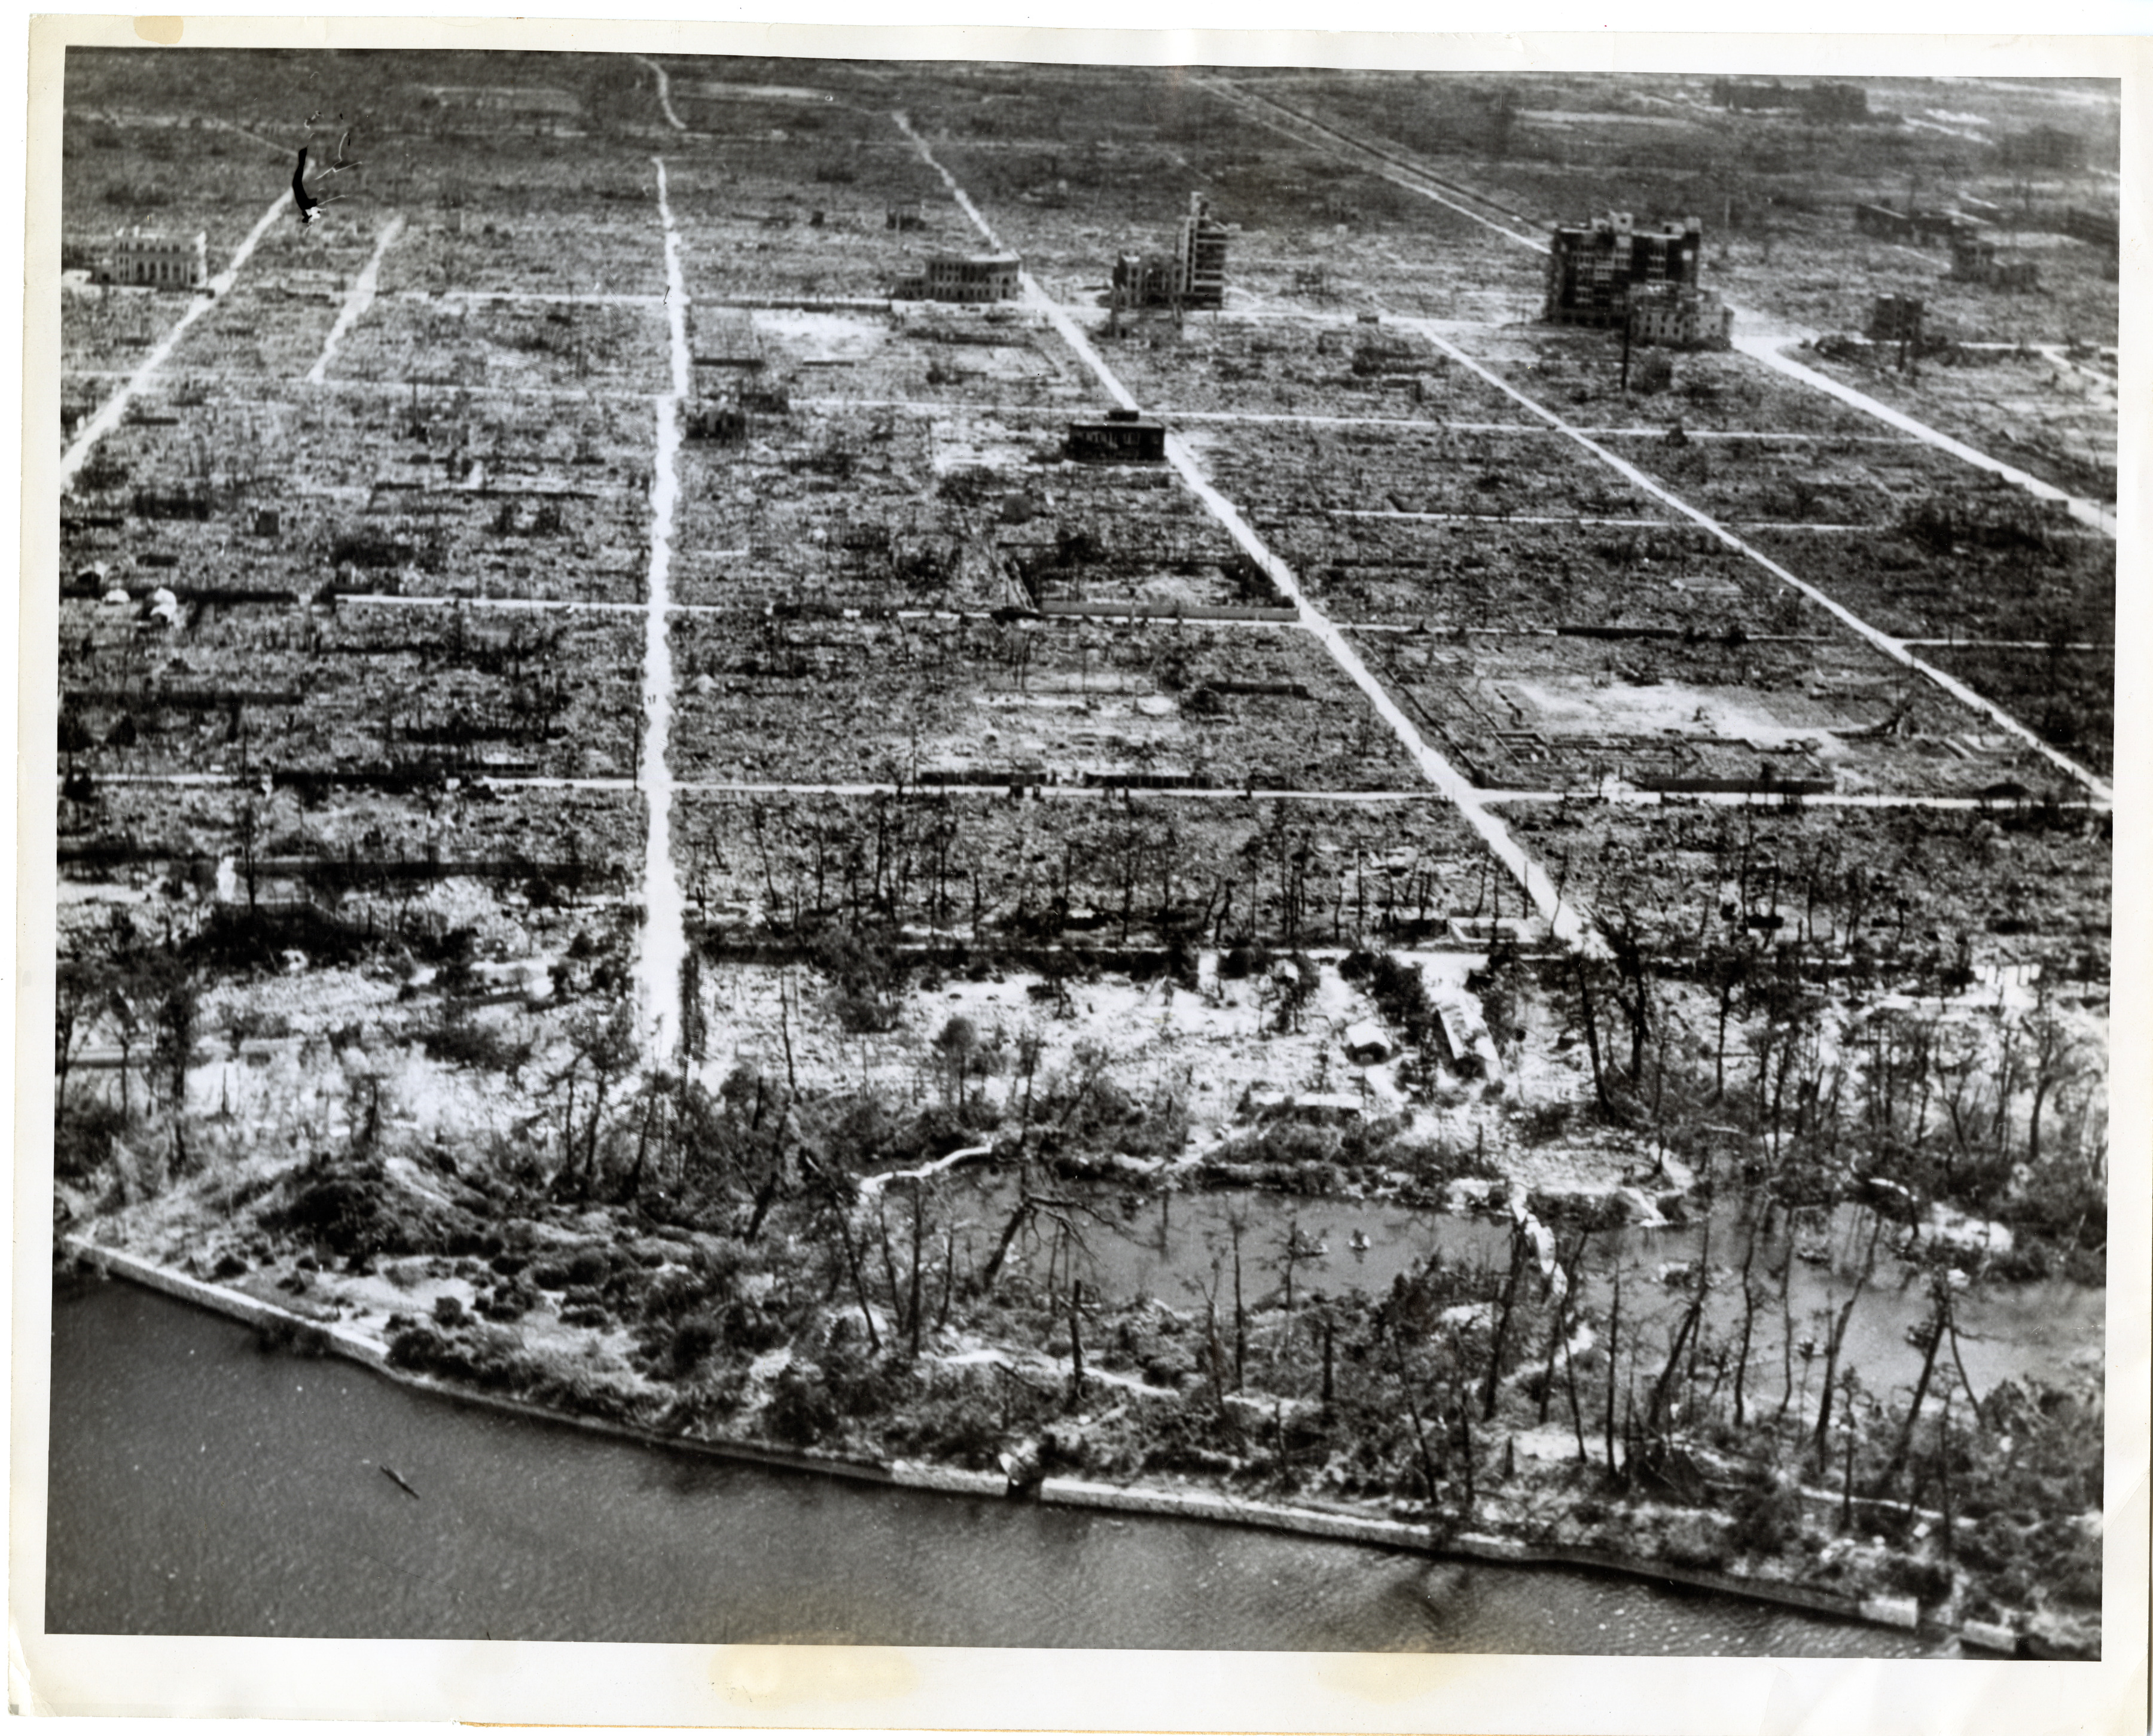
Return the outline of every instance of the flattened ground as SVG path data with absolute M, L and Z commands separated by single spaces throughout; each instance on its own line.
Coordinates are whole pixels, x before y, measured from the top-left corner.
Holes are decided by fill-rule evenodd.
M 1595 908 L 1625 912 L 1647 947 L 1677 957 L 1733 909 L 1779 921 L 1776 933 L 1809 942 L 1825 955 L 1864 955 L 1889 976 L 1893 959 L 1952 961 L 1962 946 L 1973 969 L 2038 965 L 2044 978 L 2105 981 L 2108 970 L 2111 870 L 2109 817 L 2080 811 L 1870 809 L 1854 820 L 1842 810 L 1790 808 L 1774 802 L 1718 807 L 1672 801 L 1657 807 L 1590 802 L 1509 804 L 1503 812 L 1521 841 L 1545 860 L 1562 863 L 1570 883 Z
M 674 662 L 682 684 L 671 736 L 674 774 L 687 781 L 771 782 L 914 782 L 924 772 L 995 778 L 1022 774 L 1076 783 L 1094 776 L 1181 776 L 1224 788 L 1411 789 L 1423 783 L 1389 731 L 1313 639 L 1292 627 L 1212 628 L 1200 624 L 859 620 L 790 623 L 695 616 L 675 620 Z
M 1371 664 L 1478 783 L 1494 788 L 1591 790 L 1608 776 L 1648 787 L 1664 778 L 1830 785 L 1837 793 L 1972 796 L 2008 780 L 2038 790 L 2059 781 L 2048 761 L 1850 634 L 1803 639 L 1741 643 L 1585 639 L 1490 634 L 1463 644 L 1414 636 L 1356 634 Z
M 61 609 L 63 715 L 84 741 L 70 758 L 91 775 L 297 771 L 378 772 L 435 766 L 572 776 L 629 774 L 641 730 L 639 621 L 584 615 L 450 615 L 443 611 L 290 607 L 198 618 L 184 634 L 144 620 L 141 606 L 64 602 Z
M 899 608 L 987 609 L 1043 600 L 1144 598 L 1210 603 L 1250 600 L 1240 558 L 1223 531 L 1163 466 L 1073 464 L 1064 458 L 1067 417 L 1050 413 L 963 409 L 847 408 L 826 400 L 785 416 L 756 416 L 741 441 L 689 440 L 679 461 L 683 493 L 673 592 L 680 603 L 738 607 L 765 602 L 877 610 Z M 1255 600 L 1275 603 L 1266 585 Z

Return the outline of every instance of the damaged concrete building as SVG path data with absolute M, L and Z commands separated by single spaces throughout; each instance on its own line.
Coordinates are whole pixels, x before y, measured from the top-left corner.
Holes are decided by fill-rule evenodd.
M 1679 349 L 1730 349 L 1733 313 L 1716 292 L 1667 283 L 1650 283 L 1632 288 L 1630 298 L 1630 330 L 1634 342 Z
M 1932 245 L 1956 247 L 1960 242 L 1988 227 L 1985 221 L 1963 212 L 1929 210 L 1896 211 L 1889 206 L 1863 202 L 1854 206 L 1855 227 L 1859 232 L 1906 245 Z
M 1223 306 L 1229 227 L 1211 216 L 1207 197 L 1199 192 L 1191 194 L 1189 216 L 1178 226 L 1174 249 L 1171 255 L 1123 253 L 1116 259 L 1112 276 L 1113 300 L 1117 309 L 1178 306 L 1188 308 L 1218 308 Z
M 1071 461 L 1123 462 L 1158 462 L 1165 459 L 1163 425 L 1132 410 L 1110 410 L 1102 419 L 1072 421 L 1068 427 L 1066 452 Z
M 1876 298 L 1866 334 L 1873 340 L 1883 343 L 1921 343 L 1925 307 L 1922 298 L 1888 293 Z
M 1996 240 L 1979 234 L 1967 234 L 1953 239 L 1952 277 L 1956 279 L 2004 290 L 2033 290 L 2039 286 L 2038 262 L 2023 252 L 2000 247 Z
M 107 246 L 95 274 L 99 282 L 120 285 L 165 288 L 199 288 L 207 283 L 206 232 L 198 232 L 188 237 L 133 227 L 120 231 Z
M 1021 293 L 1020 256 L 1013 253 L 939 253 L 929 257 L 920 272 L 899 279 L 892 292 L 894 299 L 959 303 L 985 303 L 1017 299 Z
M 1606 328 L 1623 326 L 1629 318 L 1633 292 L 1652 287 L 1697 294 L 1702 251 L 1702 222 L 1692 216 L 1679 228 L 1671 225 L 1658 230 L 1639 230 L 1629 213 L 1611 211 L 1588 225 L 1560 226 L 1551 232 L 1543 319 L 1549 323 Z M 1666 315 L 1671 325 L 1681 324 L 1681 314 Z

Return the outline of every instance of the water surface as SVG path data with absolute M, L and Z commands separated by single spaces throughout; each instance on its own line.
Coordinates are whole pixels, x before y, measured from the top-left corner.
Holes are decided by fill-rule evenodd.
M 47 1600 L 48 1631 L 113 1633 L 702 1642 L 806 1642 L 919 1645 L 1896 1657 L 1927 1649 L 1909 1636 L 1612 1576 L 1435 1561 L 1418 1555 L 1209 1525 L 928 1494 L 661 1452 L 413 1392 L 351 1364 L 264 1351 L 247 1328 L 117 1280 L 64 1287 L 55 1297 Z M 377 1469 L 386 1463 L 420 1493 L 415 1499 Z

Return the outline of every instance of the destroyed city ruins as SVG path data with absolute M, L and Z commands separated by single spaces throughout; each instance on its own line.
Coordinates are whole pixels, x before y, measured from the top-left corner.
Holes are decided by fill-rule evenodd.
M 70 49 L 64 91 L 59 527 L 53 1387 L 45 1611 L 51 1631 L 1146 1646 L 2096 1658 L 2101 1651 L 2120 106 L 2115 81 L 1347 72 L 472 53 Z M 734 1601 L 634 1590 L 541 1618 L 518 1586 L 627 1583 L 644 1535 Z M 653 1449 L 731 1463 L 724 1484 L 573 1470 Z M 489 1471 L 508 1453 L 562 1468 L 536 1531 Z

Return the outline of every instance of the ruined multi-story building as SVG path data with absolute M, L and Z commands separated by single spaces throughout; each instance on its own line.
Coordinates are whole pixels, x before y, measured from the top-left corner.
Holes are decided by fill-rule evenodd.
M 2037 261 L 2022 252 L 2000 248 L 1997 242 L 1986 237 L 1970 234 L 1953 239 L 1952 277 L 2003 290 L 2031 290 L 2039 286 Z
M 1191 194 L 1189 214 L 1179 227 L 1176 258 L 1180 300 L 1187 307 L 1217 308 L 1223 305 L 1229 232 L 1226 226 L 1210 216 L 1208 198 L 1199 192 Z
M 1189 215 L 1178 227 L 1172 255 L 1124 253 L 1117 258 L 1112 275 L 1117 308 L 1178 306 L 1192 308 L 1218 308 L 1223 306 L 1229 228 L 1210 216 L 1208 200 L 1201 192 L 1191 194 Z
M 1112 285 L 1117 308 L 1132 308 L 1171 305 L 1173 299 L 1174 273 L 1173 262 L 1162 254 L 1122 253 L 1117 257 L 1112 270 Z
M 983 254 L 942 253 L 929 257 L 922 272 L 899 280 L 893 290 L 894 299 L 964 303 L 985 303 L 1017 299 L 1021 293 L 1021 257 L 1013 253 Z
M 1696 217 L 1657 231 L 1636 229 L 1628 212 L 1611 212 L 1589 225 L 1557 227 L 1551 233 L 1543 319 L 1558 324 L 1617 328 L 1628 319 L 1632 288 L 1663 285 L 1677 291 L 1697 292 L 1702 251 L 1702 224 Z
M 1873 340 L 1883 343 L 1920 343 L 1924 311 L 1924 299 L 1915 296 L 1888 293 L 1876 298 L 1866 334 Z
M 107 246 L 96 274 L 99 281 L 121 285 L 189 288 L 201 287 L 207 283 L 206 232 L 198 232 L 191 237 L 173 236 L 135 227 L 120 231 Z
M 1906 244 L 1956 247 L 1962 238 L 1976 234 L 1988 226 L 1986 221 L 1962 212 L 1928 210 L 1896 211 L 1890 206 L 1864 203 L 1855 206 L 1855 227 L 1860 232 Z
M 1683 349 L 1731 348 L 1733 313 L 1716 292 L 1664 283 L 1634 285 L 1630 293 L 1630 333 L 1635 342 Z
M 2065 206 L 2058 226 L 2063 234 L 2115 252 L 2120 249 L 2120 227 L 2117 217 L 2076 206 Z

